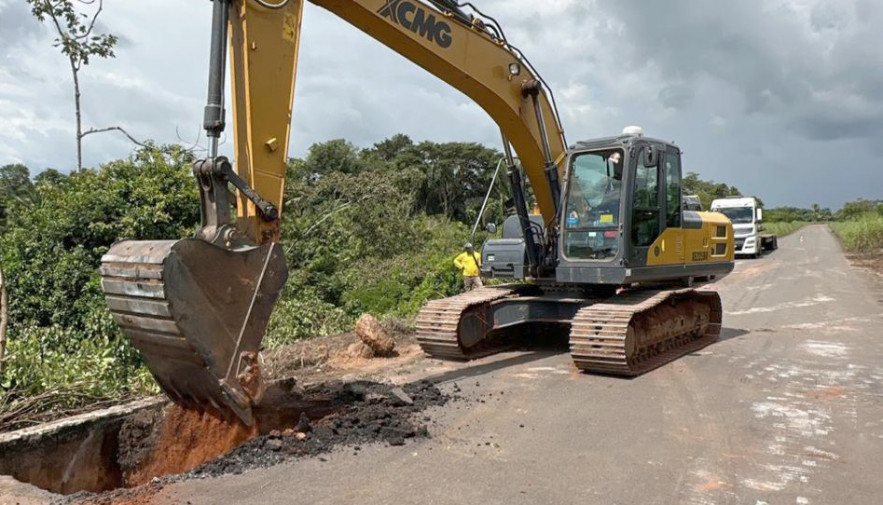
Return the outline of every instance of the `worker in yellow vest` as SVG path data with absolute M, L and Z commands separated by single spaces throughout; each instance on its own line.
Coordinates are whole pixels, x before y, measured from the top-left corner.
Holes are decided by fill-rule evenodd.
M 480 276 L 481 254 L 475 252 L 472 244 L 467 242 L 464 246 L 464 251 L 454 259 L 454 266 L 463 273 L 463 282 L 465 291 L 471 291 L 472 289 L 484 287 Z

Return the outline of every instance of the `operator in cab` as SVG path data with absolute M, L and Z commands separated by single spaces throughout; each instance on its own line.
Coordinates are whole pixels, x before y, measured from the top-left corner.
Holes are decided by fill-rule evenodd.
M 568 213 L 565 223 L 565 256 L 577 259 L 587 259 L 604 260 L 614 257 L 618 250 L 618 228 L 620 221 L 620 205 L 622 193 L 623 161 L 622 151 L 618 150 L 582 153 L 574 157 L 573 166 L 573 178 L 570 184 L 567 206 Z
M 603 195 L 600 202 L 595 208 L 599 215 L 602 226 L 607 225 L 613 225 L 619 222 L 619 212 L 621 193 L 622 169 L 622 161 L 620 151 L 614 151 L 608 158 L 607 163 L 609 168 L 608 172 L 610 175 L 603 180 Z
M 480 276 L 481 254 L 476 252 L 472 244 L 468 242 L 464 245 L 464 251 L 454 259 L 454 266 L 462 272 L 464 291 L 470 291 L 474 289 L 483 287 L 483 283 Z

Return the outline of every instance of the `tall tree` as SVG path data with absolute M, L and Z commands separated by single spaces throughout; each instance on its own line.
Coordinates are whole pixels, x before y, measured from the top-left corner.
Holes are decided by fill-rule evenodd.
M 83 132 L 82 123 L 81 92 L 79 74 L 83 67 L 89 64 L 91 57 L 108 58 L 115 57 L 114 48 L 118 40 L 114 34 L 96 34 L 95 29 L 98 18 L 103 9 L 103 0 L 27 0 L 31 7 L 32 14 L 41 22 L 50 21 L 57 36 L 53 44 L 68 58 L 73 81 L 75 103 L 76 125 L 77 170 L 82 170 L 82 139 L 91 134 L 118 130 L 136 144 L 142 145 L 120 126 L 113 126 L 102 128 L 92 128 Z
M 713 200 L 720 198 L 735 197 L 742 196 L 740 190 L 734 186 L 729 186 L 723 183 L 717 183 L 713 181 L 708 181 L 700 179 L 698 174 L 694 172 L 688 172 L 683 179 L 683 192 L 687 195 L 698 195 L 704 209 L 709 209 Z M 762 201 L 759 205 L 763 206 Z
M 11 208 L 17 204 L 21 204 L 32 202 L 36 197 L 36 191 L 30 179 L 30 171 L 26 166 L 19 164 L 10 164 L 0 167 L 0 233 L 2 233 L 6 227 L 6 221 Z
M 355 145 L 344 139 L 335 139 L 311 145 L 303 169 L 310 174 L 327 174 L 333 172 L 353 174 L 362 170 L 364 166 L 359 155 L 360 151 Z

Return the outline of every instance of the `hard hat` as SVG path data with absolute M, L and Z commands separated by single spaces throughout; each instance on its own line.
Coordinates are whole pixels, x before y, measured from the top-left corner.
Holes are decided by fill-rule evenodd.
M 469 249 L 473 249 L 473 247 L 472 243 L 468 242 L 466 244 L 465 242 L 464 248 L 468 250 Z

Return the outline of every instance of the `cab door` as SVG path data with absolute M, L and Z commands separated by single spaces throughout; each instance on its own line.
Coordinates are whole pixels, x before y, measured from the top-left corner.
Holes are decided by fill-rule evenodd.
M 630 183 L 631 203 L 632 208 L 629 234 L 631 246 L 631 251 L 629 262 L 630 266 L 643 266 L 647 264 L 648 256 L 657 252 L 650 249 L 664 229 L 666 221 L 664 202 L 665 195 L 664 188 L 664 176 L 659 159 L 664 152 L 664 147 L 645 143 L 637 145 L 634 152 L 636 160 L 632 163 L 635 168 L 632 179 Z
M 665 156 L 661 159 L 662 173 L 664 180 L 664 197 L 665 207 L 663 228 L 664 232 L 664 241 L 660 244 L 666 256 L 667 263 L 672 262 L 681 264 L 685 263 L 686 253 L 685 235 L 683 231 L 682 186 L 680 152 L 675 146 L 666 146 Z

